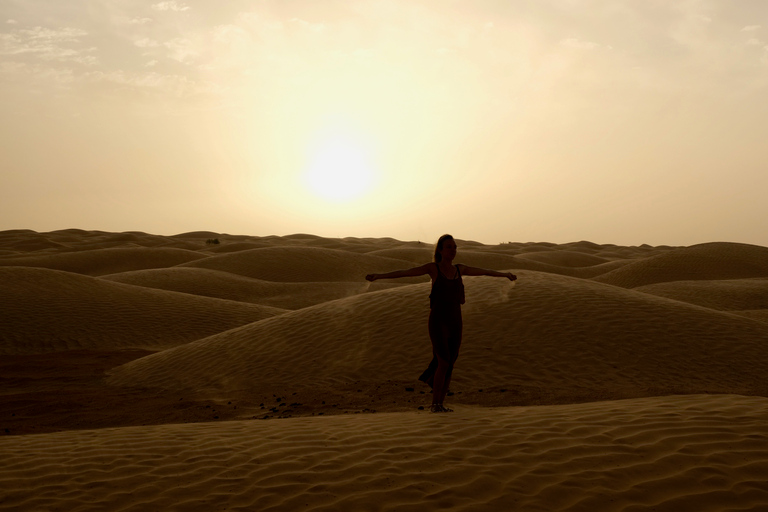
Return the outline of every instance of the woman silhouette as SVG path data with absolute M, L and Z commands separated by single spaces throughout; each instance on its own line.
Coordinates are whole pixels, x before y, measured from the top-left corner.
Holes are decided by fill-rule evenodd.
M 450 383 L 453 367 L 457 358 L 462 338 L 462 327 L 461 306 L 464 302 L 464 287 L 461 276 L 482 276 L 503 277 L 513 281 L 518 278 L 510 272 L 504 273 L 460 264 L 454 265 L 453 261 L 457 252 L 456 242 L 450 234 L 444 234 L 436 243 L 433 262 L 409 269 L 380 274 L 370 274 L 365 277 L 370 282 L 380 279 L 386 279 L 430 275 L 432 282 L 428 328 L 433 350 L 433 358 L 428 367 L 419 378 L 432 387 L 433 393 L 431 412 L 453 412 L 442 405 Z

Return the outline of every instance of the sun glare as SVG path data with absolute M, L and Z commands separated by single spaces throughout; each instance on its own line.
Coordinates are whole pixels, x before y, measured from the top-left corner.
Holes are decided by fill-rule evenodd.
M 348 136 L 334 134 L 320 142 L 309 156 L 309 163 L 305 176 L 305 183 L 312 193 L 324 199 L 336 202 L 350 201 L 359 198 L 371 190 L 375 176 L 374 166 L 369 152 L 363 143 Z

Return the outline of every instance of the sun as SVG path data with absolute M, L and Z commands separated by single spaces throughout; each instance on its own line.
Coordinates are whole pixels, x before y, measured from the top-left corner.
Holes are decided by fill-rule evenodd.
M 308 165 L 304 178 L 305 184 L 314 195 L 333 202 L 345 202 L 361 198 L 372 189 L 376 173 L 368 147 L 360 140 L 352 136 L 336 133 L 322 138 L 310 153 Z

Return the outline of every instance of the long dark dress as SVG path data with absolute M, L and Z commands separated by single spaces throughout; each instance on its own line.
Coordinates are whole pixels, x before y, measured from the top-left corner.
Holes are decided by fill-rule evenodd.
M 462 327 L 461 306 L 464 302 L 464 287 L 458 267 L 456 267 L 457 278 L 450 279 L 443 275 L 438 265 L 436 265 L 438 274 L 432 285 L 430 297 L 430 312 L 428 324 L 429 334 L 433 350 L 433 357 L 428 367 L 418 379 L 434 388 L 434 376 L 438 366 L 438 356 L 449 363 L 446 375 L 446 381 L 450 376 L 459 352 L 462 339 Z

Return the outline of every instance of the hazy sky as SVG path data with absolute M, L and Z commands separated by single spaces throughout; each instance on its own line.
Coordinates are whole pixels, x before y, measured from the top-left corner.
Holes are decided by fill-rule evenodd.
M 327 236 L 381 236 L 432 242 L 443 232 L 487 243 L 531 241 L 685 245 L 720 240 L 768 245 L 768 4 L 763 0 L 608 0 L 270 1 L 0 0 L 0 229 L 26 228 L 41 231 L 69 228 L 172 234 L 195 230 L 261 235 L 303 232 Z

